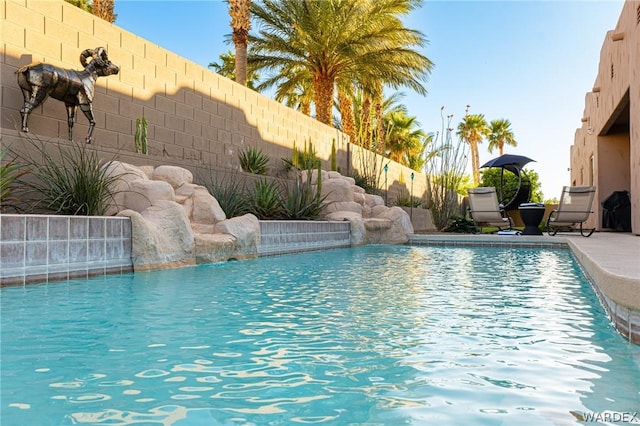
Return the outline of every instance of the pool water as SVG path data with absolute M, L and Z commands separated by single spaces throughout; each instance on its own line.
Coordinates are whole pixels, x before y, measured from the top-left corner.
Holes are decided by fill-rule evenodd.
M 625 341 L 611 326 L 592 289 L 568 250 L 388 246 L 380 245 L 91 279 L 1 289 L 1 381 L 0 422 L 3 426 L 92 424 L 231 425 L 279 425 L 302 424 L 353 425 L 531 425 L 582 424 L 575 416 L 587 413 L 634 413 L 640 411 L 640 348 Z

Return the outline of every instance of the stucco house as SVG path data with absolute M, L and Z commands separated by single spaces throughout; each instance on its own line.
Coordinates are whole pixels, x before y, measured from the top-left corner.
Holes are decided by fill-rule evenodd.
M 584 112 L 581 120 L 583 125 L 575 131 L 575 139 L 570 152 L 570 176 L 572 185 L 595 185 L 597 190 L 592 214 L 589 220 L 591 226 L 604 231 L 609 228 L 603 226 L 604 211 L 601 203 L 615 191 L 629 191 L 631 202 L 631 230 L 633 234 L 640 235 L 640 1 L 626 1 L 615 29 L 608 31 L 605 37 L 601 51 L 598 73 L 591 91 L 586 94 Z

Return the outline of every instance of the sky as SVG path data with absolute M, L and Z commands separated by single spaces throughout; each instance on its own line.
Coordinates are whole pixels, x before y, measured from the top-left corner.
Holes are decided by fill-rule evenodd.
M 524 155 L 535 160 L 526 167 L 538 174 L 545 199 L 559 198 L 562 186 L 570 184 L 570 150 L 576 129 L 580 127 L 586 93 L 592 89 L 597 75 L 601 48 L 607 32 L 616 28 L 624 0 L 575 0 L 495 1 L 425 0 L 422 6 L 405 18 L 405 25 L 424 34 L 429 43 L 419 51 L 435 63 L 426 86 L 428 93 L 425 97 L 407 89 L 399 89 L 405 96 L 400 101 L 407 106 L 409 115 L 416 116 L 424 132 L 436 132 L 442 129 L 441 114 L 453 114 L 452 124 L 455 128 L 467 110 L 473 114 L 484 114 L 487 121 L 502 118 L 510 120 L 518 147 L 505 146 L 505 153 Z M 233 45 L 229 43 L 230 21 L 227 4 L 221 0 L 115 0 L 116 25 L 204 67 L 213 62 L 219 62 L 220 54 L 233 50 Z M 500 154 L 488 152 L 488 141 L 479 146 L 481 165 Z

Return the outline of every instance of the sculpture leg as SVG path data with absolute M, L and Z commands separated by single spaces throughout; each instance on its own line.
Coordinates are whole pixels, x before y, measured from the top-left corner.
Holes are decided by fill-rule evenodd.
M 95 126 L 95 122 L 91 104 L 85 104 L 79 106 L 89 122 L 89 126 L 88 133 L 86 137 L 86 143 L 90 145 L 92 137 L 93 130 Z
M 76 105 L 67 103 L 65 103 L 66 109 L 67 109 L 68 123 L 68 136 L 70 141 L 72 141 L 72 133 L 73 127 L 75 120 Z
M 38 87 L 34 87 L 29 97 L 29 92 L 23 89 L 23 96 L 25 100 L 25 103 L 23 107 L 20 111 L 22 120 L 22 132 L 28 132 L 28 128 L 27 124 L 29 115 L 31 111 L 41 104 L 46 98 L 47 94 L 44 90 L 40 90 Z

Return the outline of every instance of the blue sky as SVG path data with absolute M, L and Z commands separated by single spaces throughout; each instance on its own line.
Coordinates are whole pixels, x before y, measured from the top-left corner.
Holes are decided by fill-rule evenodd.
M 402 101 L 408 108 L 410 115 L 416 116 L 425 132 L 439 131 L 441 127 L 440 110 L 443 105 L 445 114 L 454 114 L 453 123 L 457 124 L 465 113 L 466 105 L 470 105 L 469 113 L 484 114 L 488 121 L 503 117 L 511 121 L 518 147 L 507 147 L 504 152 L 525 155 L 537 161 L 527 166 L 539 174 L 545 198 L 559 197 L 562 185 L 570 184 L 569 165 L 569 151 L 576 130 L 581 124 L 585 94 L 592 89 L 597 73 L 601 47 L 607 31 L 615 28 L 624 0 L 540 1 L 427 1 L 405 20 L 407 27 L 422 31 L 430 43 L 421 51 L 434 62 L 435 66 L 426 86 L 429 94 L 425 97 L 404 89 L 405 96 Z M 220 54 L 233 49 L 225 40 L 230 31 L 230 20 L 226 3 L 220 0 L 196 0 L 174 1 L 152 0 L 115 0 L 116 25 L 205 67 L 212 62 L 218 61 Z M 488 153 L 486 141 L 480 147 L 480 165 L 497 155 Z

